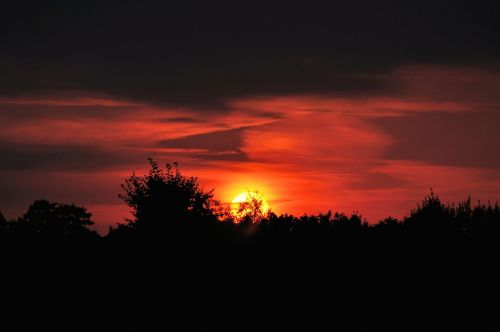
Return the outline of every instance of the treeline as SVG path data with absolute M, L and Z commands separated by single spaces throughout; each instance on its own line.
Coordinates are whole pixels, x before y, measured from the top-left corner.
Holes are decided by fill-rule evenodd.
M 342 326 L 341 318 L 345 315 L 349 330 L 372 331 L 376 322 L 396 322 L 397 330 L 412 330 L 427 318 L 435 327 L 435 317 L 445 320 L 444 330 L 463 329 L 464 317 L 470 317 L 475 309 L 481 311 L 480 319 L 473 319 L 474 327 L 466 330 L 499 330 L 477 328 L 477 322 L 498 322 L 494 291 L 498 286 L 498 236 L 500 232 L 500 209 L 498 204 L 471 204 L 470 198 L 457 204 L 444 204 L 433 191 L 403 219 L 388 218 L 376 224 L 369 224 L 358 214 L 327 213 L 300 217 L 263 212 L 258 197 L 242 204 L 236 213 L 231 213 L 213 198 L 213 193 L 201 190 L 196 178 L 183 176 L 175 164 L 162 169 L 151 160 L 151 169 L 147 175 L 129 177 L 123 185 L 122 198 L 134 215 L 102 237 L 91 229 L 93 222 L 86 208 L 42 200 L 34 202 L 25 214 L 14 220 L 0 219 L 0 252 L 2 275 L 9 280 L 2 283 L 3 290 L 11 290 L 20 303 L 6 306 L 18 311 L 36 297 L 36 310 L 49 307 L 51 321 L 63 321 L 65 311 L 53 309 L 54 302 L 78 317 L 70 324 L 80 323 L 88 317 L 100 316 L 88 311 L 88 303 L 103 307 L 102 312 L 116 307 L 122 314 L 112 316 L 114 330 L 117 323 L 129 324 L 129 316 L 136 317 L 145 308 L 149 318 L 140 320 L 141 328 L 152 316 L 161 319 L 161 324 L 173 324 L 172 317 L 180 317 L 182 327 L 196 322 L 205 327 L 211 322 L 218 330 L 226 321 L 231 331 L 244 329 L 250 321 L 262 321 L 258 328 L 267 327 L 269 318 L 278 321 L 277 329 L 283 329 L 285 323 L 296 325 L 297 316 L 305 320 L 304 330 L 324 330 L 324 326 Z M 23 319 L 17 319 L 16 324 L 35 320 L 22 309 Z M 86 306 L 85 310 L 75 310 L 68 298 Z M 452 319 L 443 314 L 446 309 L 453 311 Z M 423 312 L 429 310 L 437 314 L 429 316 Z M 397 323 L 401 314 L 404 322 Z
M 470 198 L 456 204 L 444 204 L 432 190 L 416 208 L 401 220 L 390 217 L 375 224 L 369 224 L 357 213 L 350 215 L 329 212 L 317 215 L 306 215 L 298 217 L 286 214 L 278 215 L 272 212 L 263 212 L 259 198 L 255 196 L 247 202 L 241 203 L 237 214 L 230 212 L 213 198 L 213 191 L 204 192 L 195 177 L 184 177 L 175 163 L 163 169 L 151 159 L 149 173 L 143 176 L 133 175 L 123 183 L 121 198 L 132 210 L 133 218 L 110 229 L 109 234 L 102 237 L 92 230 L 91 214 L 83 207 L 40 200 L 34 202 L 22 216 L 14 220 L 7 220 L 0 212 L 0 241 L 4 243 L 63 243 L 80 244 L 103 243 L 121 244 L 134 243 L 190 245 L 189 246 L 229 244 L 234 245 L 335 245 L 339 243 L 397 243 L 412 244 L 425 242 L 434 243 L 469 242 L 496 244 L 500 232 L 500 208 L 498 204 L 471 204 Z

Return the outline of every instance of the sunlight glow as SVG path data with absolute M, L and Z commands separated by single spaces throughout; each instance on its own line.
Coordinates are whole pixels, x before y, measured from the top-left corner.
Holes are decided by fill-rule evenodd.
M 263 215 L 269 211 L 269 205 L 267 201 L 263 195 L 257 191 L 249 190 L 241 193 L 234 197 L 234 198 L 231 202 L 231 214 L 236 217 L 240 217 L 248 212 L 247 210 L 240 211 L 240 207 L 242 203 L 250 203 L 254 199 L 261 202 L 260 211 Z

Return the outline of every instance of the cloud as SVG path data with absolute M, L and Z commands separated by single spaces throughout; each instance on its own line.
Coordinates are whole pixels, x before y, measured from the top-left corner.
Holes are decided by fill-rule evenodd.
M 395 68 L 391 72 L 386 78 L 387 86 L 388 91 L 392 91 L 396 98 L 415 100 L 431 100 L 437 103 L 452 102 L 457 104 L 480 105 L 484 107 L 498 107 L 500 104 L 500 100 L 498 96 L 498 88 L 500 85 L 500 74 L 498 64 L 492 64 L 484 63 L 480 65 L 467 65 L 463 66 L 449 65 L 430 65 L 416 64 Z
M 23 96 L 42 91 L 86 91 L 163 105 L 185 105 L 211 112 L 224 108 L 226 99 L 263 95 L 282 95 L 319 93 L 337 96 L 371 94 L 384 90 L 386 83 L 378 77 L 406 64 L 425 63 L 441 64 L 453 62 L 457 64 L 494 62 L 500 53 L 497 38 L 500 24 L 494 13 L 498 12 L 498 4 L 476 4 L 462 5 L 443 2 L 430 4 L 336 2 L 295 6 L 290 3 L 286 6 L 267 4 L 264 11 L 261 6 L 246 6 L 244 11 L 233 3 L 212 4 L 164 4 L 157 2 L 136 3 L 128 2 L 81 4 L 54 2 L 33 5 L 30 1 L 21 3 L 10 2 L 4 5 L 0 22 L 2 51 L 0 58 L 0 95 Z
M 393 189 L 410 186 L 411 182 L 405 179 L 400 178 L 395 175 L 380 173 L 373 171 L 369 170 L 369 171 L 355 173 L 350 179 L 346 181 L 345 186 L 346 188 L 350 188 L 352 190 L 372 190 L 389 189 Z
M 129 106 L 114 106 L 92 105 L 78 105 L 64 106 L 45 104 L 12 104 L 0 102 L 0 120 L 14 122 L 40 120 L 74 120 L 78 119 L 91 120 L 115 121 L 120 118 L 126 118 L 136 112 L 136 108 Z
M 500 133 L 498 129 L 500 125 L 500 111 L 477 111 L 464 113 L 452 113 L 440 112 L 415 114 L 408 116 L 389 117 L 373 119 L 375 123 L 394 139 L 384 156 L 389 159 L 422 161 L 433 164 L 470 167 L 480 167 L 500 169 Z
M 145 153 L 122 149 L 106 148 L 97 146 L 93 144 L 80 145 L 70 144 L 63 144 L 23 143 L 2 141 L 0 144 L 0 154 L 2 158 L 0 165 L 0 171 L 41 170 L 58 171 L 97 171 L 105 169 L 120 168 L 127 164 L 129 165 L 137 163 L 137 158 L 144 159 L 139 157 Z
M 236 150 L 232 151 L 227 151 L 215 153 L 214 152 L 210 153 L 188 153 L 180 154 L 184 157 L 188 157 L 200 160 L 209 161 L 215 161 L 238 162 L 243 162 L 250 161 L 248 155 L 244 152 L 240 150 Z
M 157 143 L 159 146 L 165 148 L 190 149 L 198 149 L 205 150 L 209 152 L 239 152 L 244 143 L 243 134 L 248 128 L 237 128 L 233 129 L 192 135 L 171 139 L 163 140 Z
M 165 118 L 159 119 L 159 121 L 167 123 L 198 123 L 203 122 L 203 120 L 189 117 L 169 117 Z

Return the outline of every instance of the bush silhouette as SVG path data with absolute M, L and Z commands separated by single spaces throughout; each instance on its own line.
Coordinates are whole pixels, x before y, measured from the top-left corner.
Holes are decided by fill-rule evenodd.
M 95 224 L 91 219 L 91 214 L 87 212 L 85 208 L 66 204 L 52 203 L 46 200 L 37 200 L 29 207 L 27 211 L 18 221 L 11 223 L 10 230 L 20 237 L 25 239 L 29 239 L 47 241 L 83 241 L 96 238 L 98 235 L 87 227 Z

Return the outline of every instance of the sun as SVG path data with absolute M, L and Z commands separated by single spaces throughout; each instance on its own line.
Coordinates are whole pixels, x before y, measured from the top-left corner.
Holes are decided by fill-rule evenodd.
M 241 218 L 247 215 L 253 215 L 258 214 L 262 215 L 266 214 L 269 210 L 269 205 L 266 199 L 260 192 L 248 190 L 249 191 L 239 193 L 237 196 L 235 196 L 231 202 L 231 214 L 237 218 Z

